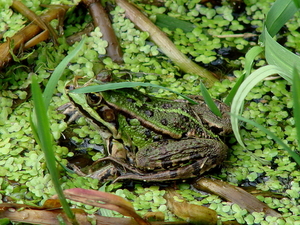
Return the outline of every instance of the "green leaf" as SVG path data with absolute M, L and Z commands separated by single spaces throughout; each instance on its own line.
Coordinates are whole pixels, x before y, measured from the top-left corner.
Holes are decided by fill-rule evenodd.
M 201 81 L 200 85 L 200 89 L 203 96 L 204 100 L 208 106 L 211 111 L 216 115 L 220 117 L 222 117 L 222 115 L 219 109 L 216 105 L 214 101 L 213 100 L 205 87 Z
M 294 117 L 297 133 L 298 146 L 300 146 L 300 116 L 299 118 L 300 112 L 300 97 L 299 99 L 300 93 L 300 76 L 299 72 L 295 67 L 293 77 L 292 93 L 293 99 L 293 109 Z
M 299 10 L 300 7 L 300 1 L 296 0 L 293 0 L 295 5 Z
M 299 8 L 299 2 L 292 0 L 277 0 L 273 5 L 267 15 L 265 25 L 271 37 L 275 36 L 281 28 L 296 12 Z
M 289 78 L 289 75 L 279 67 L 272 65 L 268 65 L 263 67 L 262 67 L 250 74 L 241 85 L 233 99 L 231 107 L 231 114 L 235 115 L 239 115 L 241 113 L 245 98 L 252 88 L 259 82 L 268 76 L 279 73 L 283 75 L 284 78 Z M 236 117 L 231 117 L 231 120 L 233 131 L 237 140 L 241 146 L 245 147 L 245 146 L 240 135 L 239 130 L 238 118 Z
M 51 177 L 53 183 L 57 194 L 62 205 L 64 210 L 70 219 L 74 219 L 75 217 L 70 208 L 65 198 L 59 182 L 59 177 L 58 172 L 56 167 L 56 163 L 53 146 L 53 140 L 51 134 L 48 116 L 47 117 L 47 112 L 44 99 L 36 77 L 32 75 L 32 83 L 31 88 L 34 106 L 35 117 L 36 121 L 36 126 L 34 123 L 30 123 L 33 125 L 33 129 L 37 132 L 39 143 L 40 144 L 45 156 L 47 166 L 50 173 Z
M 244 73 L 236 82 L 234 86 L 231 90 L 227 97 L 226 98 L 224 102 L 225 104 L 230 105 L 232 104 L 233 99 L 236 94 L 236 93 L 240 86 L 243 81 L 244 81 L 246 74 Z
M 252 48 L 246 53 L 245 60 L 245 68 L 244 70 L 247 77 L 251 72 L 251 68 L 252 70 L 253 63 L 255 59 L 259 54 L 263 52 L 264 49 L 263 48 L 259 46 L 256 46 Z
M 0 218 L 0 224 L 3 225 L 10 225 L 11 223 L 10 219 L 6 218 L 2 218 L 1 220 Z
M 224 102 L 226 104 L 230 106 L 236 93 L 241 84 L 244 80 L 251 72 L 254 60 L 263 50 L 263 48 L 259 46 L 256 46 L 252 48 L 246 53 L 245 60 L 245 67 L 243 75 L 239 78 L 234 86 L 231 90 Z
M 284 72 L 283 74 L 279 73 L 282 77 L 292 83 L 292 76 L 294 67 L 296 66 L 299 71 L 300 67 L 300 57 L 296 55 L 282 46 L 273 39 L 268 32 L 266 28 L 264 29 L 265 45 L 265 56 L 267 60 L 268 64 L 275 65 L 281 68 Z
M 254 60 L 263 50 L 263 48 L 259 46 L 256 46 L 252 48 L 246 53 L 245 60 L 245 65 L 244 74 L 239 78 L 234 86 L 231 90 L 224 102 L 226 104 L 230 106 L 236 93 L 241 84 L 244 80 L 251 72 Z
M 295 152 L 279 138 L 272 132 L 268 130 L 261 125 L 253 121 L 237 115 L 230 113 L 231 114 L 231 118 L 235 118 L 241 120 L 250 124 L 256 127 L 265 133 L 274 140 L 285 149 L 298 164 L 299 166 L 300 164 L 300 156 Z
M 165 27 L 173 31 L 177 28 L 179 28 L 183 30 L 185 32 L 191 32 L 196 26 L 193 24 L 170 16 L 163 14 L 158 14 L 157 16 L 156 14 L 156 19 L 155 24 L 160 27 L 163 28 Z
M 262 34 L 260 38 L 263 42 L 265 46 L 265 54 L 268 64 L 275 65 L 282 68 L 288 76 L 284 78 L 291 82 L 294 67 L 297 66 L 298 70 L 300 66 L 300 57 L 291 52 L 285 48 L 275 41 L 272 37 L 276 35 L 276 34 L 287 21 L 296 13 L 299 8 L 299 2 L 292 0 L 277 0 L 273 5 L 266 17 L 265 26 Z

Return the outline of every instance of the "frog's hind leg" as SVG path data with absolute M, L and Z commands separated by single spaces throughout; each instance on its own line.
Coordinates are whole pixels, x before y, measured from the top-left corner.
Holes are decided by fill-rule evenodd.
M 119 169 L 121 173 L 125 173 L 122 171 L 130 171 L 132 173 L 136 174 L 143 175 L 144 173 L 134 167 L 133 167 L 124 161 L 120 159 L 110 156 L 106 156 L 108 157 L 101 158 L 94 162 L 92 166 L 100 162 L 106 161 L 110 161 L 112 163 Z
M 127 179 L 138 180 L 150 182 L 158 182 L 175 180 L 182 179 L 194 178 L 199 176 L 208 170 L 212 168 L 211 164 L 209 163 L 210 159 L 209 157 L 205 157 L 193 163 L 174 170 L 163 171 L 159 172 L 146 173 L 142 175 L 136 174 L 125 174 L 118 177 L 114 182 Z M 210 167 L 205 165 L 210 164 Z

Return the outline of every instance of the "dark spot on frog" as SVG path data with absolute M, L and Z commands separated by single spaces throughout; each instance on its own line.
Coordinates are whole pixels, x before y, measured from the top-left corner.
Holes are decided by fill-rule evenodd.
M 182 115 L 179 115 L 179 121 L 190 122 L 190 118 L 186 116 Z
M 144 131 L 144 135 L 145 135 L 147 139 L 151 139 L 154 141 L 152 142 L 160 141 L 162 138 L 162 136 L 156 134 L 151 131 L 152 130 L 147 129 Z
M 147 117 L 152 117 L 154 115 L 153 111 L 147 110 L 145 110 L 145 115 L 149 116 Z
M 161 167 L 165 169 L 166 169 L 166 170 L 171 168 L 173 163 L 172 164 L 172 160 L 169 158 L 165 158 L 165 160 L 162 160 L 161 163 Z
M 135 103 L 136 101 L 135 100 L 131 98 L 127 98 L 127 102 L 131 103 Z
M 177 171 L 175 169 L 174 172 L 173 170 L 171 174 L 170 172 L 170 178 L 176 178 L 178 175 Z
M 151 132 L 148 128 L 144 133 L 147 138 L 151 138 L 152 137 Z
M 152 102 L 151 98 L 149 96 L 145 96 L 144 101 L 147 102 Z
M 162 125 L 167 126 L 168 124 L 168 120 L 167 119 L 163 119 L 160 121 Z
M 172 107 L 172 104 L 170 103 L 164 103 L 164 105 L 163 103 L 161 107 L 164 109 L 168 109 Z

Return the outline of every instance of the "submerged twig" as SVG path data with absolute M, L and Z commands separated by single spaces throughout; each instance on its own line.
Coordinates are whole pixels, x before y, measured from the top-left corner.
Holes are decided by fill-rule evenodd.
M 69 45 L 71 45 L 75 43 L 76 42 L 80 42 L 82 38 L 83 35 L 90 35 L 88 34 L 94 30 L 94 25 L 92 23 L 88 23 L 83 30 L 72 35 L 67 37 L 66 40 Z
M 31 10 L 25 6 L 22 2 L 14 0 L 12 6 L 11 6 L 12 8 L 20 13 L 32 22 L 33 22 L 45 31 L 48 31 L 54 43 L 56 43 L 57 37 L 58 37 L 53 28 L 53 27 L 46 23 L 37 15 Z
M 218 35 L 214 35 L 214 37 L 223 38 L 228 38 L 232 37 L 233 38 L 237 38 L 241 37 L 246 39 L 247 38 L 259 36 L 257 34 L 249 33 L 245 33 L 243 34 L 234 34 Z
M 207 81 L 211 84 L 218 80 L 211 72 L 191 61 L 188 57 L 178 50 L 174 43 L 167 37 L 167 35 L 156 26 L 142 13 L 134 6 L 125 0 L 116 0 L 116 2 L 119 6 L 125 10 L 126 17 L 127 17 L 140 29 L 149 33 L 150 37 L 153 41 L 174 63 L 180 67 L 180 69 L 187 73 L 197 74 L 202 77 L 207 78 Z
M 99 27 L 104 39 L 108 42 L 108 46 L 106 49 L 108 55 L 114 62 L 121 63 L 123 62 L 122 53 L 118 40 L 115 34 L 108 16 L 105 10 L 101 4 L 98 0 L 83 0 L 84 3 L 88 6 L 89 10 L 90 13 L 93 19 L 93 23 L 95 27 Z
M 0 68 L 1 68 L 12 59 L 12 55 L 10 53 L 10 45 L 12 44 L 14 53 L 18 51 L 20 47 L 25 46 L 25 48 L 31 47 L 48 38 L 49 36 L 49 31 L 47 30 L 42 30 L 44 29 L 35 23 L 37 22 L 31 22 L 31 23 L 16 33 L 13 37 L 9 38 L 8 37 L 6 42 L 0 45 Z M 67 6 L 50 6 L 47 12 L 40 16 L 40 19 L 45 22 L 43 23 L 48 23 L 52 20 L 57 18 L 61 15 L 64 14 L 69 7 Z M 37 33 L 38 34 L 42 35 L 36 37 Z

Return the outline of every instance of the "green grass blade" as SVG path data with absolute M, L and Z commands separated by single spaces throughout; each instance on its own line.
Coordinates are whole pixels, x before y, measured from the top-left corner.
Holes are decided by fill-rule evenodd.
M 285 149 L 296 162 L 300 165 L 300 156 L 295 152 L 279 138 L 272 132 L 268 130 L 261 125 L 253 121 L 240 116 L 236 115 L 230 113 L 232 118 L 235 118 L 241 120 L 250 124 L 256 127 L 265 133 L 280 145 Z
M 292 78 L 293 71 L 295 64 L 299 69 L 300 61 L 300 57 L 294 54 L 285 48 L 275 41 L 272 37 L 276 35 L 281 28 L 299 9 L 300 4 L 299 1 L 293 0 L 277 0 L 273 5 L 266 17 L 265 25 L 264 30 L 260 38 L 263 42 L 265 46 L 265 54 L 268 64 L 275 65 L 282 68 L 288 76 L 284 78 L 291 82 Z
M 80 50 L 85 42 L 85 38 L 83 38 L 76 48 L 71 51 L 59 64 L 55 69 L 48 82 L 43 94 L 45 103 L 45 106 L 48 107 L 56 86 L 57 86 L 58 81 L 63 73 L 66 67 L 70 61 Z
M 252 48 L 246 53 L 245 58 L 245 68 L 244 70 L 247 77 L 251 72 L 253 64 L 254 61 L 257 56 L 262 53 L 264 49 L 263 48 L 259 46 L 256 46 Z
M 282 69 L 276 66 L 272 65 L 268 65 L 260 68 L 249 75 L 241 85 L 236 94 L 232 102 L 231 109 L 231 113 L 234 115 L 239 115 L 242 110 L 245 98 L 252 88 L 259 82 L 268 76 L 279 73 L 284 75 L 284 78 L 288 76 Z M 231 117 L 232 127 L 233 127 L 233 131 L 237 140 L 241 146 L 245 147 L 239 132 L 239 126 L 237 117 Z
M 279 66 L 283 71 L 284 69 L 285 73 L 280 75 L 285 79 L 292 83 L 292 76 L 294 67 L 297 66 L 298 71 L 300 68 L 300 57 L 296 55 L 282 46 L 273 39 L 268 32 L 266 28 L 264 29 L 265 45 L 265 56 L 269 64 Z
M 295 14 L 298 9 L 299 4 L 295 3 L 297 2 L 293 0 L 277 0 L 273 5 L 267 15 L 266 18 L 265 26 L 266 26 L 271 37 L 272 37 L 278 33 L 278 32 L 285 23 Z
M 98 85 L 89 86 L 81 88 L 80 88 L 70 91 L 71 93 L 75 93 L 79 94 L 84 93 L 99 92 L 103 91 L 120 89 L 125 88 L 131 88 L 139 86 L 148 87 L 160 88 L 174 93 L 182 97 L 187 100 L 193 104 L 198 104 L 193 100 L 191 99 L 186 96 L 179 93 L 168 88 L 154 84 L 149 83 L 137 82 L 121 82 L 117 83 L 110 83 Z
M 295 5 L 299 10 L 300 8 L 300 1 L 297 0 L 293 0 Z
M 185 32 L 192 32 L 192 30 L 197 26 L 193 24 L 170 16 L 163 14 L 157 14 L 155 24 L 160 27 L 162 28 L 166 28 L 165 27 L 173 31 L 177 29 L 178 28 L 182 29 Z
M 40 144 L 45 156 L 47 166 L 53 183 L 57 194 L 65 212 L 70 219 L 74 220 L 75 217 L 70 208 L 65 198 L 59 182 L 59 175 L 56 167 L 56 163 L 53 146 L 53 140 L 51 134 L 49 122 L 47 115 L 47 111 L 45 105 L 44 99 L 38 83 L 37 82 L 37 78 L 34 76 L 32 76 L 32 84 L 31 88 L 34 106 L 34 110 L 36 118 L 36 127 L 33 128 L 37 132 Z
M 205 87 L 201 81 L 200 85 L 200 89 L 203 96 L 204 100 L 208 106 L 211 111 L 216 115 L 220 117 L 222 117 L 222 115 L 219 109 L 216 105 L 214 101 L 213 100 Z
M 237 81 L 233 88 L 232 88 L 230 92 L 226 98 L 224 102 L 225 104 L 230 105 L 232 104 L 233 99 L 236 94 L 236 93 L 239 88 L 241 84 L 244 80 L 245 78 L 245 74 L 243 74 Z
M 234 97 L 237 91 L 241 84 L 244 80 L 251 72 L 254 60 L 263 50 L 263 48 L 259 46 L 256 46 L 252 48 L 246 53 L 245 60 L 245 65 L 244 74 L 240 77 L 239 78 L 234 86 L 231 90 L 224 102 L 225 104 L 230 105 L 231 105 Z
M 300 116 L 299 118 L 300 112 L 300 75 L 298 70 L 296 69 L 294 70 L 293 79 L 292 91 L 293 101 L 293 109 L 294 117 L 297 133 L 298 146 L 300 146 Z

